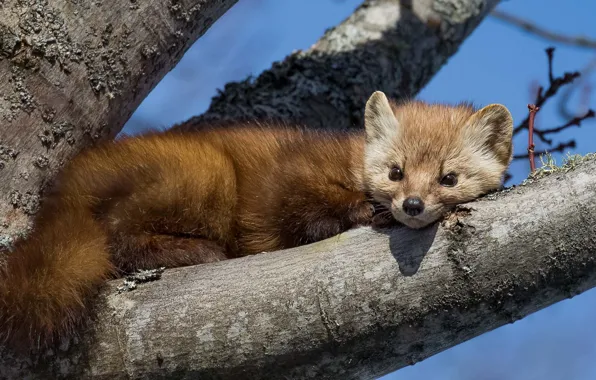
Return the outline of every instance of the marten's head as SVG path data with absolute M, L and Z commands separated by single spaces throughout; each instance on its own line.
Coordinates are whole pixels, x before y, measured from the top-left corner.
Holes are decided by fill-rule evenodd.
M 469 103 L 451 106 L 418 102 L 406 102 L 400 105 L 390 102 L 382 92 L 376 91 L 366 103 L 365 116 L 366 140 L 364 169 L 366 186 L 375 200 L 388 208 L 395 219 L 411 228 L 422 228 L 439 219 L 455 205 L 469 201 L 501 186 L 503 176 L 512 158 L 512 136 L 513 126 L 512 117 L 505 106 L 497 104 L 489 105 L 477 111 Z

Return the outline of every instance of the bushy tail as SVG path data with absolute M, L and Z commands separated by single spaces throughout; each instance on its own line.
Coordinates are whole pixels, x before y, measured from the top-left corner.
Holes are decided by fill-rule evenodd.
M 20 350 L 25 349 L 43 347 L 54 338 L 71 331 L 84 315 L 88 299 L 92 292 L 112 274 L 114 269 L 109 256 L 106 233 L 98 222 L 94 220 L 91 210 L 79 201 L 53 200 L 49 199 L 34 224 L 34 229 L 27 238 L 16 243 L 14 251 L 8 253 L 5 264 L 0 264 L 0 345 L 6 345 Z

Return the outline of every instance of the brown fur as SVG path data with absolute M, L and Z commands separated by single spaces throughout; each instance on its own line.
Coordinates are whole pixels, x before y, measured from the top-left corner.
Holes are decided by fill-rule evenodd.
M 449 106 L 437 104 L 430 105 L 420 102 L 409 102 L 399 105 L 389 102 L 382 93 L 376 92 L 368 101 L 365 113 L 367 136 L 365 156 L 365 182 L 375 200 L 387 208 L 395 219 L 412 228 L 421 228 L 435 221 L 455 205 L 472 200 L 487 192 L 499 188 L 504 173 L 512 158 L 512 136 L 513 122 L 509 112 L 503 105 L 489 105 L 478 111 L 468 104 Z M 424 212 L 414 217 L 407 215 L 401 207 L 405 199 L 413 196 L 421 198 L 425 205 Z M 459 181 L 455 187 L 442 187 L 439 180 L 448 173 L 455 173 Z M 404 176 L 401 181 L 390 181 L 388 176 L 389 169 L 396 164 L 403 170 Z
M 0 334 L 11 346 L 26 348 L 51 341 L 54 337 L 69 333 L 83 319 L 91 295 L 106 280 L 123 271 L 162 266 L 170 267 L 199 264 L 306 244 L 330 237 L 355 226 L 371 223 L 373 208 L 366 195 L 368 191 L 382 202 L 416 190 L 423 196 L 450 205 L 476 196 L 495 187 L 504 167 L 488 174 L 479 167 L 473 168 L 459 129 L 473 112 L 469 107 L 456 108 L 409 103 L 392 110 L 400 121 L 399 132 L 379 129 L 375 123 L 388 114 L 382 98 L 376 92 L 367 105 L 366 133 L 310 131 L 296 128 L 268 125 L 239 125 L 193 132 L 162 132 L 106 143 L 82 152 L 59 175 L 55 188 L 46 198 L 29 238 L 18 242 L 0 272 Z M 447 166 L 470 173 L 464 189 L 441 193 L 429 182 Z M 388 162 L 404 162 L 407 178 L 402 184 L 386 182 Z M 379 100 L 378 115 L 370 115 L 376 96 Z

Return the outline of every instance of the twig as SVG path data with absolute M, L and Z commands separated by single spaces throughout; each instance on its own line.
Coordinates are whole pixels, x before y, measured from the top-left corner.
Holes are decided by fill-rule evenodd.
M 545 93 L 544 88 L 540 85 L 535 103 L 536 107 L 542 107 L 547 100 L 555 95 L 561 87 L 572 82 L 576 78 L 580 76 L 580 72 L 565 72 L 562 77 L 555 77 L 553 74 L 553 62 L 554 48 L 550 47 L 545 49 L 548 59 L 548 66 L 549 70 L 548 74 L 549 78 L 549 86 Z M 514 130 L 514 136 L 523 130 L 528 128 L 530 114 L 529 116 L 520 123 Z M 544 137 L 540 132 L 535 133 L 542 141 L 550 145 L 552 144 L 552 140 Z
M 547 54 L 548 60 L 548 66 L 549 84 L 553 85 L 554 80 L 553 69 L 553 65 L 554 47 L 550 47 L 545 50 Z M 539 94 L 540 96 L 541 87 L 539 87 Z
M 596 39 L 592 39 L 584 36 L 570 36 L 550 31 L 537 25 L 532 22 L 499 10 L 494 9 L 491 13 L 493 17 L 517 27 L 542 38 L 552 41 L 583 48 L 596 49 Z
M 540 108 L 539 106 L 532 104 L 528 104 L 529 114 L 529 119 L 528 130 L 529 128 L 528 137 L 528 148 L 527 148 L 530 165 L 531 172 L 535 172 L 534 150 L 535 146 L 533 141 L 535 116 Z
M 581 126 L 581 122 L 586 119 L 595 117 L 595 111 L 590 108 L 585 115 L 574 118 L 565 124 L 559 127 L 549 129 L 539 130 L 534 129 L 534 133 L 543 135 L 557 133 L 562 131 L 572 126 Z
M 574 92 L 583 85 L 580 97 L 580 110 L 584 110 L 588 108 L 589 101 L 590 97 L 591 87 L 587 79 L 596 69 L 596 56 L 584 67 L 580 71 L 581 76 L 578 81 L 574 81 L 574 83 L 566 87 L 562 90 L 562 94 L 558 98 L 558 104 L 557 106 L 558 112 L 563 119 L 570 119 L 577 116 L 577 112 L 573 112 L 569 109 L 567 107 Z
M 555 77 L 553 74 L 553 66 L 554 48 L 550 47 L 545 49 L 548 59 L 548 70 L 549 86 L 546 92 L 541 85 L 536 92 L 536 103 L 528 105 L 529 114 L 514 130 L 514 136 L 525 129 L 529 129 L 527 154 L 519 154 L 513 156 L 513 160 L 525 159 L 529 159 L 532 173 L 535 169 L 535 162 L 534 157 L 539 154 L 558 152 L 562 152 L 566 149 L 571 148 L 575 148 L 576 144 L 575 140 L 560 143 L 555 147 L 551 147 L 545 150 L 536 152 L 533 140 L 535 136 L 548 145 L 552 145 L 553 141 L 546 136 L 548 135 L 555 134 L 573 126 L 581 126 L 582 121 L 589 118 L 595 117 L 595 112 L 590 109 L 582 116 L 575 116 L 568 122 L 561 126 L 548 129 L 538 129 L 534 124 L 536 112 L 544 105 L 547 100 L 555 95 L 559 89 L 565 85 L 573 82 L 575 78 L 580 76 L 580 72 L 566 72 L 562 77 Z M 505 175 L 505 182 L 511 179 L 511 175 Z M 596 67 L 596 59 L 593 66 Z
M 564 152 L 566 149 L 571 148 L 575 148 L 576 144 L 575 140 L 572 140 L 558 144 L 556 147 L 546 150 L 534 151 L 534 155 L 537 156 L 548 153 L 560 152 Z M 521 154 L 517 155 L 514 155 L 513 158 L 515 160 L 523 159 L 527 159 L 529 158 L 529 154 Z

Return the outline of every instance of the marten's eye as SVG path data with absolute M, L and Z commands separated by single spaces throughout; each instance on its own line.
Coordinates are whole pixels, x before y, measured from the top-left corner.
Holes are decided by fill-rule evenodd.
M 448 187 L 452 187 L 456 185 L 458 181 L 457 182 L 457 178 L 456 174 L 452 173 L 450 173 L 446 175 L 440 180 L 440 184 L 443 186 Z
M 398 181 L 402 179 L 403 179 L 403 173 L 400 167 L 398 166 L 394 166 L 390 169 L 388 177 L 392 181 Z

